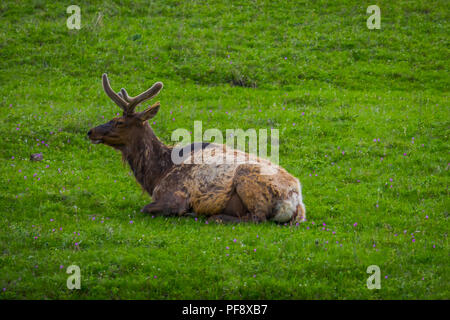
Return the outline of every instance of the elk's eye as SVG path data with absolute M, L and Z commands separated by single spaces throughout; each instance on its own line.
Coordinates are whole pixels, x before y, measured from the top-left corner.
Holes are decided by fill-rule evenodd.
M 120 126 L 124 124 L 124 121 L 120 120 L 116 122 L 116 125 Z

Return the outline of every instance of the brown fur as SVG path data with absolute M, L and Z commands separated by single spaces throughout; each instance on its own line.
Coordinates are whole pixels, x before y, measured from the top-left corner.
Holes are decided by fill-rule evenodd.
M 103 75 L 103 84 L 105 91 L 124 111 L 123 116 L 90 130 L 87 134 L 93 143 L 103 143 L 121 151 L 123 158 L 129 165 L 141 186 L 152 196 L 153 202 L 144 207 L 143 211 L 147 213 L 180 216 L 188 214 L 192 211 L 196 214 L 211 217 L 211 220 L 219 222 L 264 221 L 268 219 L 280 222 L 305 220 L 305 213 L 299 181 L 282 168 L 275 165 L 267 160 L 236 150 L 227 148 L 225 145 L 203 144 L 200 150 L 193 149 L 183 155 L 184 163 L 174 164 L 171 158 L 173 148 L 162 143 L 156 136 L 147 121 L 155 116 L 161 106 L 157 103 L 142 112 L 133 112 L 137 105 L 157 94 L 162 87 L 162 83 L 157 83 L 144 93 L 136 97 L 129 97 L 124 88 L 117 94 L 110 88 L 107 76 Z M 201 152 L 203 163 L 197 164 L 191 160 L 198 154 L 194 152 Z M 263 174 L 263 169 L 271 169 L 277 173 L 271 174 Z M 231 161 L 220 162 L 224 155 L 229 156 Z M 235 159 L 241 155 L 240 161 Z

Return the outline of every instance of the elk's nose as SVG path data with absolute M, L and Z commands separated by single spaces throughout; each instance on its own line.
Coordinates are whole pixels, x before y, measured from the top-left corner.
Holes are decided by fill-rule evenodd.
M 92 133 L 92 130 L 89 130 L 87 134 L 89 137 Z

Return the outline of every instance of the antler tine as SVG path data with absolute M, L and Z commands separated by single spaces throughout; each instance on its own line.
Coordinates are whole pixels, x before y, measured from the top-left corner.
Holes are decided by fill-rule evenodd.
M 153 86 L 144 92 L 137 96 L 133 98 L 128 97 L 130 103 L 129 104 L 129 112 L 133 112 L 137 105 L 138 105 L 143 102 L 156 96 L 163 87 L 163 83 L 161 82 L 156 82 Z M 123 90 L 122 92 L 121 90 L 122 94 L 124 94 Z
M 127 91 L 123 88 L 122 88 L 119 93 L 119 94 L 126 102 L 130 103 L 132 99 L 132 98 L 129 97 Z
M 125 112 L 129 111 L 128 110 L 128 106 L 129 104 L 121 97 L 116 93 L 115 93 L 111 87 L 106 73 L 104 73 L 102 77 L 102 81 L 104 90 L 107 95 Z

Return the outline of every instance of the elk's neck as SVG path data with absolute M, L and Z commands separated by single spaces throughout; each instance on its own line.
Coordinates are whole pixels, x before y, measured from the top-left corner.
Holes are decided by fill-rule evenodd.
M 130 166 L 137 180 L 146 191 L 151 195 L 152 195 L 154 189 L 167 170 L 169 170 L 173 165 L 171 158 L 171 148 L 163 144 L 156 136 L 150 126 L 146 124 L 140 135 L 137 135 L 132 143 L 122 150 L 124 160 L 126 160 Z

